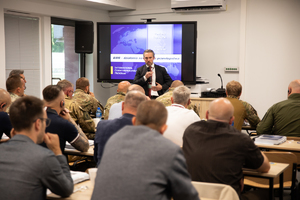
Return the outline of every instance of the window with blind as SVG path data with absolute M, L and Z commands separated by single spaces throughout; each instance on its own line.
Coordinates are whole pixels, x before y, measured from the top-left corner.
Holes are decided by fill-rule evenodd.
M 4 15 L 5 27 L 5 41 L 6 63 L 6 79 L 12 69 L 19 69 L 24 70 L 24 74 L 27 80 L 25 94 L 40 97 L 41 92 L 40 75 L 40 60 L 39 37 L 39 18 L 33 17 L 22 16 L 6 14 Z

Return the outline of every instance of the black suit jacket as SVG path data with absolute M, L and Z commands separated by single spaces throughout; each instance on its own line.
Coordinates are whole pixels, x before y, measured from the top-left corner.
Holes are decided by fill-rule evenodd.
M 158 65 L 154 64 L 156 77 L 156 82 L 157 82 L 162 85 L 162 90 L 158 91 L 158 94 L 161 95 L 167 90 L 168 90 L 173 81 L 167 72 L 165 68 Z M 144 80 L 144 76 L 147 72 L 147 67 L 145 64 L 137 69 L 135 77 L 133 81 L 134 84 L 137 84 L 144 88 L 145 92 L 145 93 L 148 97 L 148 82 Z

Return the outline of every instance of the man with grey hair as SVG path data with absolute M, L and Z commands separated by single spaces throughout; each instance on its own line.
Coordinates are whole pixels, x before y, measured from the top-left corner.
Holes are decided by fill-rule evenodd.
M 199 116 L 193 111 L 188 109 L 187 108 L 190 103 L 190 93 L 191 95 L 190 89 L 185 86 L 179 86 L 174 89 L 171 99 L 172 105 L 167 107 L 166 108 L 168 112 L 168 116 L 167 123 L 168 127 L 164 134 L 164 136 L 172 141 L 176 144 L 180 146 L 182 146 L 182 137 L 185 130 L 189 125 L 195 122 L 200 120 Z
M 95 124 L 89 112 L 81 107 L 77 102 L 72 100 L 72 96 L 74 92 L 74 85 L 69 81 L 65 79 L 58 82 L 57 85 L 61 87 L 64 93 L 65 97 L 65 108 L 66 108 L 70 111 L 70 115 L 75 122 L 80 126 L 83 132 L 84 132 L 88 139 L 94 139 L 95 135 Z
M 124 102 L 122 102 L 122 116 L 118 118 L 111 120 L 104 120 L 99 122 L 97 126 L 94 143 L 95 146 L 94 151 L 94 159 L 98 166 L 100 163 L 105 145 L 109 138 L 115 133 L 122 128 L 127 125 L 132 125 L 132 119 L 136 114 L 137 108 L 139 104 L 147 99 L 145 95 L 139 91 L 130 91 L 126 94 Z
M 122 116 L 122 105 L 123 101 L 116 103 L 111 106 L 108 118 L 109 120 L 118 118 Z M 140 85 L 134 84 L 132 85 L 131 85 L 127 88 L 127 92 L 132 91 L 139 91 L 145 94 L 144 91 L 144 90 Z
M 162 136 L 166 128 L 167 112 L 164 105 L 157 101 L 152 100 L 148 101 L 143 101 L 138 107 L 136 115 L 132 120 L 134 126 L 126 126 L 113 135 L 108 141 L 105 148 L 101 163 L 98 168 L 92 200 L 101 199 L 101 200 L 124 199 L 160 199 L 165 200 L 169 199 L 180 200 L 199 200 L 198 194 L 192 184 L 186 168 L 186 163 L 182 151 L 178 146 Z
M 61 87 L 65 95 L 65 106 L 68 110 L 69 108 L 69 107 L 72 102 L 72 98 L 74 91 L 74 85 L 69 81 L 65 79 L 63 80 L 61 80 L 56 84 Z
M 268 172 L 271 167 L 267 158 L 254 143 L 248 135 L 241 133 L 231 125 L 234 119 L 234 110 L 233 106 L 228 99 L 222 98 L 218 98 L 210 103 L 209 109 L 206 113 L 207 121 L 201 121 L 193 123 L 185 130 L 183 138 L 183 150 L 186 160 L 189 172 L 193 181 L 220 183 L 230 185 L 236 191 L 241 199 L 241 192 L 243 189 L 243 167 L 248 168 L 255 169 L 259 172 Z

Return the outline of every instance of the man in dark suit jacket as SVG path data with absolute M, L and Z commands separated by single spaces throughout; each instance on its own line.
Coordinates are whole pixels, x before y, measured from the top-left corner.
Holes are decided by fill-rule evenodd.
M 146 95 L 155 99 L 157 97 L 163 94 L 170 86 L 172 82 L 172 80 L 165 68 L 154 64 L 153 61 L 155 59 L 155 55 L 153 51 L 154 50 L 146 49 L 143 54 L 143 58 L 146 64 L 142 66 L 137 69 L 135 77 L 133 81 L 134 84 L 137 84 L 143 87 Z M 148 91 L 152 91 L 150 95 Z M 151 67 L 151 70 L 148 70 L 149 67 Z M 150 89 L 151 86 L 151 90 Z

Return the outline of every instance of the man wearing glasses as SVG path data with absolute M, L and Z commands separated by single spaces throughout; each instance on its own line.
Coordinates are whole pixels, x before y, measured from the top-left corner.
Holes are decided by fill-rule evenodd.
M 58 135 L 49 133 L 45 133 L 45 129 L 50 123 L 45 110 L 43 101 L 35 97 L 29 96 L 17 99 L 12 105 L 9 114 L 13 128 L 11 132 L 13 137 L 8 141 L 0 145 L 0 182 L 4 184 L 0 184 L 0 199 L 45 199 L 46 195 L 46 189 L 48 188 L 54 193 L 63 197 L 71 196 L 73 189 L 73 183 L 65 156 L 63 156 L 60 148 Z M 49 149 L 36 145 L 44 141 Z
M 72 96 L 74 92 L 74 88 L 73 84 L 69 81 L 65 79 L 58 82 L 57 85 L 61 87 L 65 95 L 65 108 L 66 108 L 70 111 L 70 115 L 75 122 L 80 126 L 83 132 L 84 132 L 88 139 L 94 139 L 95 135 L 95 124 L 92 118 L 89 114 L 89 112 L 81 107 L 77 102 L 72 100 Z
M 65 145 L 67 140 L 75 149 L 80 151 L 85 152 L 89 150 L 89 144 L 88 140 L 86 136 L 74 121 L 71 117 L 67 109 L 65 109 L 65 105 L 64 100 L 65 96 L 61 87 L 56 85 L 50 85 L 43 89 L 43 95 L 45 103 L 48 118 L 51 119 L 51 123 L 49 127 L 47 127 L 46 132 L 56 133 L 59 137 L 61 150 L 64 151 Z M 45 143 L 41 145 L 46 146 Z

